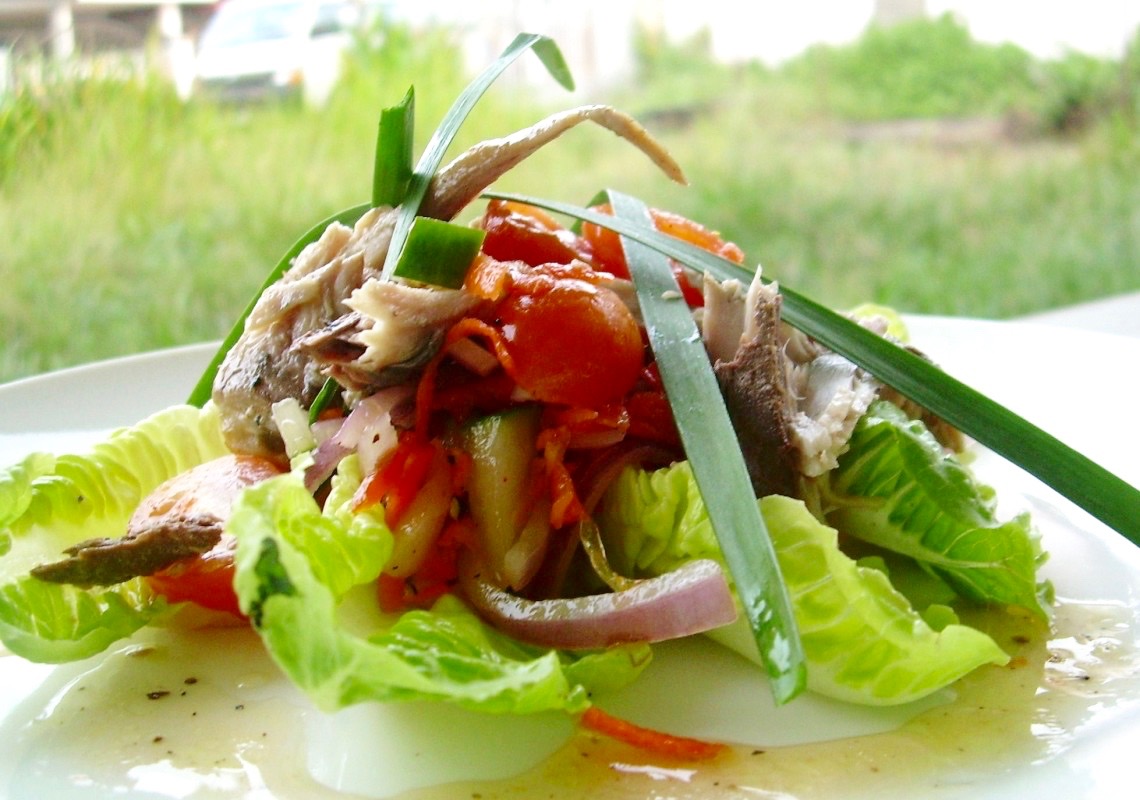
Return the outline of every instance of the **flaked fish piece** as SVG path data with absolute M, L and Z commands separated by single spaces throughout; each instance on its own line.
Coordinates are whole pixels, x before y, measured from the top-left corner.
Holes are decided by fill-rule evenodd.
M 838 457 L 845 451 L 856 424 L 877 396 L 880 384 L 846 358 L 830 352 L 821 355 L 804 364 L 792 364 L 789 371 L 789 388 L 797 399 L 796 411 L 790 420 L 791 435 L 796 444 L 799 473 L 809 477 L 817 477 L 838 466 Z
M 924 407 L 903 395 L 891 386 L 879 383 L 877 397 L 898 406 L 909 418 L 922 421 L 943 447 L 955 452 L 961 452 L 965 449 L 966 441 L 963 433 Z M 790 360 L 795 363 L 807 363 L 828 353 L 827 349 L 801 331 L 786 327 L 788 338 L 785 350 Z M 861 316 L 857 320 L 861 326 L 881 336 L 889 338 L 890 323 L 885 317 L 877 315 Z M 929 359 L 920 349 L 906 345 L 907 350 L 920 358 Z
M 781 300 L 775 284 L 763 285 L 758 273 L 744 296 L 738 281 L 719 282 L 706 276 L 704 288 L 705 308 L 700 318 L 703 338 L 713 364 L 758 496 L 774 492 L 794 494 L 799 477 L 817 477 L 836 467 L 859 420 L 879 396 L 900 406 L 910 418 L 921 419 L 947 449 L 961 450 L 965 444 L 959 431 L 803 333 L 779 321 Z M 887 320 L 870 316 L 858 322 L 879 335 L 887 335 Z
M 370 210 L 352 229 L 333 223 L 318 241 L 305 248 L 285 275 L 262 295 L 248 319 L 242 336 L 225 358 L 215 380 L 212 396 L 220 411 L 226 444 L 234 452 L 283 457 L 285 448 L 269 413 L 274 402 L 291 396 L 309 407 L 329 374 L 337 371 L 313 358 L 316 346 L 352 348 L 378 320 L 349 308 L 348 297 L 367 282 L 378 279 L 390 242 L 396 214 L 391 208 Z M 631 141 L 674 180 L 685 182 L 680 167 L 643 127 L 627 115 L 608 106 L 586 106 L 553 115 L 510 136 L 477 144 L 440 170 L 431 183 L 421 208 L 421 215 L 450 220 L 498 178 L 546 144 L 582 122 L 593 122 Z M 342 374 L 353 374 L 362 386 L 376 381 L 372 375 L 392 366 L 375 357 L 375 343 L 364 342 L 363 354 L 371 354 L 366 363 L 338 362 Z M 307 336 L 323 329 L 326 333 L 339 332 L 345 337 L 339 344 L 332 335 L 316 340 Z M 430 341 L 430 333 L 420 329 L 413 334 L 417 342 Z
M 208 552 L 221 540 L 225 523 L 238 494 L 246 488 L 279 474 L 281 470 L 271 461 L 257 457 L 225 456 L 198 466 L 163 483 L 142 501 L 129 520 L 125 537 L 85 540 L 65 550 L 66 558 L 33 568 L 31 575 L 45 581 L 78 585 L 83 587 L 113 585 L 140 576 L 150 575 L 183 559 Z
M 873 378 L 847 360 L 806 341 L 792 341 L 796 337 L 780 319 L 781 299 L 776 284 L 764 284 L 757 274 L 741 304 L 739 286 L 706 286 L 706 297 L 714 300 L 704 316 L 706 342 L 712 341 L 717 353 L 728 350 L 731 333 L 740 328 L 739 345 L 728 362 L 714 353 L 714 366 L 757 496 L 775 493 L 796 496 L 799 476 L 815 477 L 835 467 L 857 422 L 875 398 L 880 385 Z M 742 305 L 748 311 L 740 321 L 736 316 Z
M 283 458 L 284 445 L 271 417 L 272 404 L 289 396 L 298 399 L 304 407 L 310 406 L 326 379 L 309 355 L 295 345 L 300 338 L 349 312 L 345 299 L 370 276 L 380 274 L 396 217 L 390 208 L 376 208 L 365 213 L 353 228 L 333 222 L 317 241 L 303 249 L 290 269 L 261 295 L 247 319 L 244 332 L 223 361 L 214 382 L 212 398 L 219 409 L 225 442 L 232 452 Z
M 743 325 L 741 341 L 731 361 L 716 361 L 714 368 L 748 470 L 754 493 L 759 497 L 775 494 L 796 496 L 798 458 L 790 423 L 796 412 L 794 395 L 789 391 L 780 318 L 781 299 L 774 285 L 764 285 L 757 279 L 750 288 L 747 305 L 752 312 L 747 326 Z
M 463 290 L 419 287 L 393 281 L 369 280 L 353 292 L 346 302 L 351 311 L 325 328 L 307 335 L 298 342 L 298 349 L 307 353 L 343 386 L 359 393 L 374 391 L 406 380 L 427 362 L 438 349 L 445 331 L 481 302 L 476 296 Z
M 740 280 L 719 281 L 705 272 L 702 290 L 704 303 L 699 312 L 698 322 L 701 329 L 703 343 L 713 363 L 731 361 L 741 345 L 744 334 L 747 304 L 747 288 Z

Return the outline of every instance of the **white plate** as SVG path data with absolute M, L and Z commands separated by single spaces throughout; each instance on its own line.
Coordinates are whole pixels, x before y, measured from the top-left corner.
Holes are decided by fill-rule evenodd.
M 729 737 L 749 745 L 705 766 L 658 763 L 636 751 L 575 733 L 559 714 L 526 722 L 495 720 L 435 706 L 359 706 L 332 716 L 321 714 L 282 680 L 247 630 L 152 632 L 83 663 L 51 667 L 0 656 L 0 798 L 192 797 L 321 798 L 380 796 L 453 780 L 414 796 L 676 797 L 785 798 L 924 797 L 1005 800 L 1016 797 L 1098 798 L 1131 796 L 1133 743 L 1140 737 L 1140 551 L 1030 477 L 983 452 L 976 469 L 999 490 L 1006 515 L 1026 507 L 1034 513 L 1053 558 L 1046 569 L 1062 600 L 1051 632 L 1033 631 L 1017 623 L 994 632 L 1015 655 L 1014 668 L 981 670 L 932 703 L 890 711 L 853 708 L 810 696 L 775 710 L 758 681 L 735 657 L 705 645 L 666 647 L 634 691 L 601 700 L 603 706 L 654 726 Z M 909 319 L 914 340 L 950 371 L 1020 412 L 1138 485 L 1140 432 L 1131 420 L 1138 341 L 1040 326 L 924 317 Z M 201 345 L 94 364 L 0 386 L 0 465 L 34 449 L 76 451 L 117 427 L 183 400 L 215 346 Z M 499 783 L 483 780 L 521 770 L 522 774 Z

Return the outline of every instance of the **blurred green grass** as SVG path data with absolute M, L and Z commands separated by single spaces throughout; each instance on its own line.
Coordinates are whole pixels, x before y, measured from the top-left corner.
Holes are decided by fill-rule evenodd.
M 609 185 L 703 221 L 739 243 L 770 276 L 839 308 L 873 300 L 910 312 L 1004 318 L 1140 287 L 1140 156 L 1132 88 L 1140 83 L 1131 52 L 1121 64 L 1075 56 L 1051 65 L 974 43 L 942 19 L 915 31 L 870 32 L 853 47 L 814 49 L 781 70 L 714 64 L 697 38 L 678 47 L 642 38 L 638 88 L 560 103 L 609 100 L 643 117 L 687 169 L 690 186 L 673 187 L 625 144 L 598 130 L 576 130 L 505 178 L 501 188 L 580 202 Z M 312 223 L 367 197 L 377 112 L 416 84 L 418 134 L 425 139 L 467 79 L 446 31 L 418 35 L 387 25 L 381 47 L 363 42 L 330 105 L 318 111 L 286 105 L 227 108 L 200 102 L 180 103 L 162 82 L 68 84 L 18 96 L 0 109 L 0 381 L 97 359 L 222 336 L 280 254 Z M 460 146 L 529 124 L 554 106 L 508 82 L 494 88 L 465 128 Z M 899 68 L 932 53 L 985 77 L 945 85 L 942 73 Z M 982 113 L 1014 124 L 1015 137 L 997 124 L 962 138 L 946 120 Z M 909 92 L 911 117 L 943 118 L 914 135 L 888 121 L 909 109 L 894 102 Z M 905 34 L 928 42 L 921 52 L 891 42 Z M 886 79 L 909 74 L 905 93 Z M 979 100 L 977 86 L 995 86 Z

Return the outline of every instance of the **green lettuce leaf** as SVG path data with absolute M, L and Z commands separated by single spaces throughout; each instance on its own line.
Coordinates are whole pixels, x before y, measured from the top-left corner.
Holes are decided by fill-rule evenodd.
M 321 708 L 330 711 L 358 702 L 427 699 L 452 701 L 470 709 L 500 713 L 526 713 L 557 709 L 580 711 L 588 705 L 589 692 L 615 688 L 634 679 L 649 659 L 648 647 L 631 647 L 575 656 L 524 646 L 487 627 L 457 599 L 445 596 L 430 610 L 407 611 L 394 619 L 378 613 L 370 587 L 392 550 L 391 535 L 377 516 L 349 513 L 348 505 L 358 478 L 354 459 L 349 459 L 335 479 L 323 513 L 293 472 L 246 490 L 236 504 L 228 528 L 238 539 L 236 587 L 240 601 L 279 667 Z
M 924 697 L 985 664 L 1005 664 L 1009 658 L 989 636 L 972 628 L 952 623 L 935 631 L 877 568 L 862 567 L 839 550 L 837 532 L 818 521 L 800 501 L 775 495 L 758 501 L 791 596 L 808 661 L 808 687 L 819 693 L 860 704 L 900 704 Z M 607 492 L 598 519 L 612 563 L 629 574 L 660 574 L 696 557 L 720 558 L 716 540 L 687 463 L 652 472 L 627 469 Z M 751 658 L 757 658 L 754 647 L 731 626 L 714 637 Z
M 1045 617 L 1048 611 L 1042 596 L 1048 588 L 1037 584 L 1037 569 L 1046 558 L 1026 513 L 1004 522 L 995 517 L 993 490 L 980 484 L 954 456 L 947 454 L 926 427 L 886 401 L 877 401 L 857 425 L 847 451 L 825 481 L 826 521 L 845 533 L 890 551 L 912 558 L 967 599 L 981 603 L 1018 605 Z
M 0 560 L 0 639 L 11 652 L 34 661 L 57 663 L 91 656 L 152 621 L 166 610 L 166 604 L 149 594 L 138 579 L 108 588 L 90 590 L 39 581 L 28 574 L 33 566 L 58 559 L 66 548 L 84 539 L 121 536 L 131 513 L 141 499 L 161 482 L 198 464 L 226 453 L 215 410 L 179 406 L 157 413 L 135 426 L 116 431 L 85 455 L 32 454 L 0 473 L 0 532 L 4 555 Z

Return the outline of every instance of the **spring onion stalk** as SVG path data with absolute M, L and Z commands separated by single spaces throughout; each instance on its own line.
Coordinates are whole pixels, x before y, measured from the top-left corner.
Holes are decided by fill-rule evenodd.
M 371 199 L 373 206 L 398 206 L 406 196 L 413 169 L 414 117 L 414 87 L 410 87 L 400 104 L 383 109 L 380 116 L 374 162 L 373 183 Z
M 739 448 L 723 446 L 725 442 L 736 442 L 735 433 L 699 332 L 670 267 L 669 259 L 652 248 L 624 236 L 622 242 L 648 335 L 687 458 L 700 491 L 745 614 L 751 626 L 778 704 L 794 698 L 806 685 L 806 663 L 788 593 Z M 641 225 L 653 225 L 647 208 L 640 200 L 612 191 L 608 194 L 617 217 Z
M 480 229 L 424 217 L 416 217 L 403 250 L 396 264 L 393 275 L 404 279 L 451 289 L 456 289 L 462 286 L 466 273 L 482 245 L 486 232 Z
M 573 90 L 574 83 L 560 50 L 552 39 L 538 34 L 520 34 L 484 72 L 467 86 L 448 111 L 428 142 L 412 175 L 396 221 L 382 275 L 383 279 L 389 279 L 393 274 L 429 185 L 443 161 L 446 152 L 471 110 L 489 87 L 505 69 L 526 51 L 532 49 L 554 79 L 566 89 Z
M 1140 547 L 1140 490 L 1000 404 L 945 373 L 942 369 L 869 331 L 857 323 L 780 284 L 784 320 L 861 367 L 1007 460 L 1028 472 Z M 720 279 L 752 280 L 753 272 L 676 238 L 658 232 L 655 228 L 574 205 L 511 193 L 487 192 L 486 197 L 525 203 L 606 227 L 658 251 L 694 269 L 707 272 Z
M 382 112 L 378 132 L 372 192 L 373 205 L 401 206 L 383 270 L 383 278 L 391 278 L 429 184 L 460 127 L 476 103 L 499 75 L 525 51 L 532 49 L 554 79 L 565 88 L 572 90 L 575 84 L 557 44 L 548 37 L 535 34 L 520 34 L 486 70 L 462 92 L 432 136 L 414 172 L 408 172 L 414 122 L 414 92 L 410 89 L 401 103 Z M 317 239 L 332 221 L 352 225 L 370 208 L 370 204 L 362 204 L 342 211 L 318 223 L 296 242 L 280 260 L 248 303 L 196 384 L 186 402 L 200 408 L 210 399 L 215 376 L 226 355 L 241 336 L 247 318 L 263 292 L 277 281 L 304 247 Z

